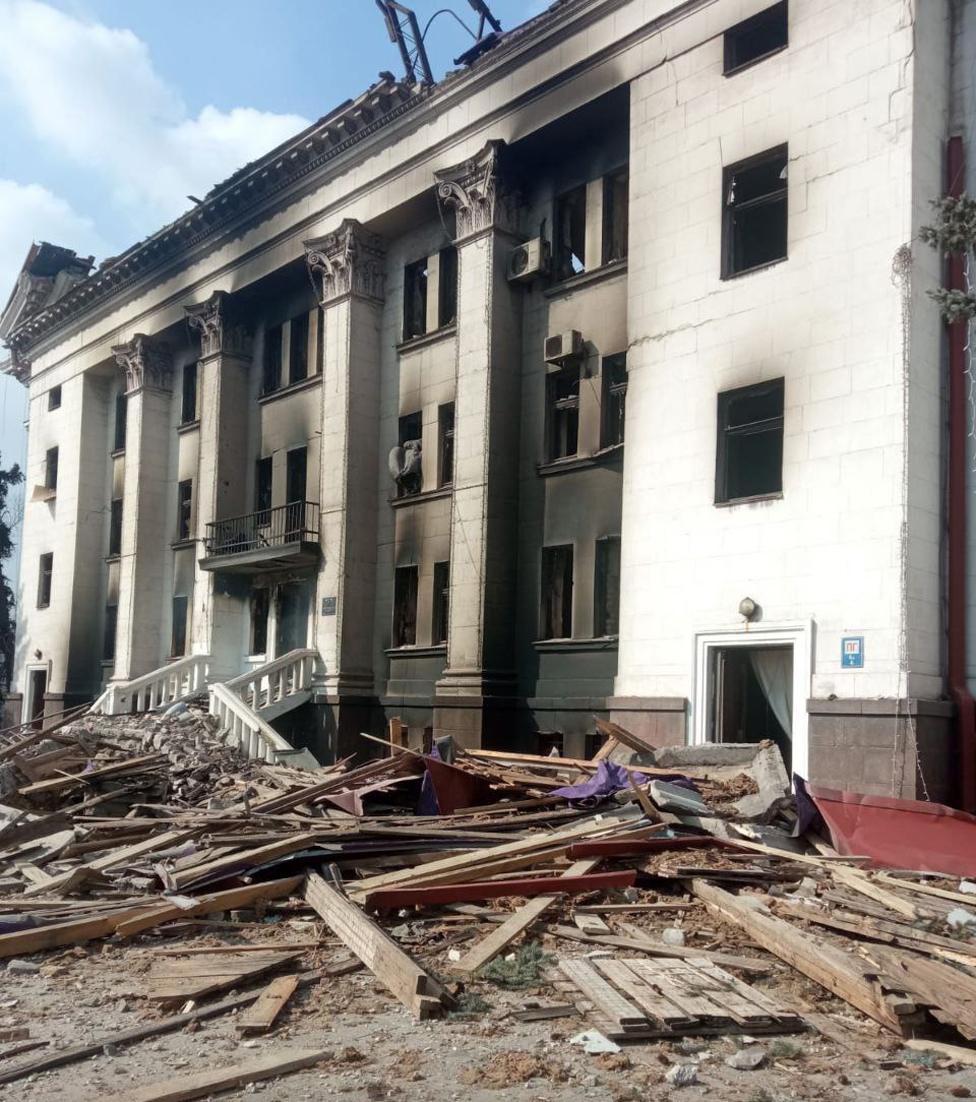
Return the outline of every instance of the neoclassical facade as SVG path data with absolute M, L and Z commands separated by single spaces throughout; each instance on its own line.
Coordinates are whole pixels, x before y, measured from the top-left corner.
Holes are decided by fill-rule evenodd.
M 562 0 L 435 85 L 407 85 L 388 78 L 222 183 L 177 221 L 96 270 L 65 248 L 36 247 L 0 320 L 15 372 L 31 393 L 28 477 L 12 719 L 57 711 L 191 654 L 210 655 L 213 676 L 228 679 L 301 648 L 315 651 L 317 671 L 309 700 L 277 721 L 283 734 L 327 761 L 400 716 L 417 742 L 426 729 L 472 744 L 587 755 L 597 715 L 616 720 L 653 744 L 776 739 L 795 771 L 826 783 L 876 792 L 953 797 L 973 739 L 958 720 L 964 678 L 953 680 L 947 630 L 952 604 L 945 562 L 949 343 L 929 291 L 945 279 L 940 257 L 918 241 L 931 201 L 948 190 L 949 152 L 968 147 L 972 3 L 871 0 L 825 6 L 810 0 Z

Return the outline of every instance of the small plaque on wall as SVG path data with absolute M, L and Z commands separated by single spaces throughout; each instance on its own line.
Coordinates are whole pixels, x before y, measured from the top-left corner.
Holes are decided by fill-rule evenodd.
M 864 636 L 859 636 L 842 637 L 842 669 L 859 669 L 864 667 Z
M 324 616 L 334 616 L 337 612 L 337 599 L 334 595 L 329 597 L 323 597 L 321 603 L 321 614 Z

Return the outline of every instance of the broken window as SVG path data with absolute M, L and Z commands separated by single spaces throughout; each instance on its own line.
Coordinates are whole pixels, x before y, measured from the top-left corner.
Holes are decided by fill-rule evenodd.
M 104 632 L 103 637 L 102 658 L 103 662 L 114 662 L 116 649 L 118 608 L 117 604 L 110 604 L 105 606 Z
M 602 358 L 602 447 L 609 447 L 622 444 L 624 440 L 625 416 L 625 406 L 628 380 L 626 362 L 626 353 L 624 352 Z
M 267 330 L 265 338 L 262 387 L 262 394 L 267 395 L 281 388 L 282 363 L 282 349 L 283 329 L 282 325 L 276 325 Z
M 393 646 L 398 647 L 415 645 L 418 583 L 418 566 L 406 566 L 395 568 Z
M 286 539 L 299 540 L 303 537 L 305 526 L 305 511 L 307 492 L 307 446 L 288 450 L 286 458 L 286 499 L 287 503 L 286 530 Z
M 172 624 L 170 657 L 183 657 L 186 652 L 186 644 L 188 609 L 188 597 L 184 595 L 175 595 L 172 599 Z
M 545 639 L 572 638 L 573 570 L 573 545 L 543 547 L 542 556 L 542 592 L 540 638 Z
M 784 379 L 724 392 L 718 396 L 718 433 L 716 487 L 716 502 L 720 503 L 781 492 L 784 420 Z
M 431 641 L 433 645 L 439 645 L 447 642 L 448 632 L 450 595 L 449 580 L 449 561 L 434 562 L 433 579 L 433 620 Z
M 404 316 L 403 339 L 407 340 L 425 334 L 427 330 L 426 316 L 427 310 L 428 259 L 424 258 L 406 266 L 404 272 Z
M 438 407 L 439 439 L 438 484 L 442 486 L 449 485 L 453 482 L 454 472 L 455 406 L 453 402 Z
M 289 376 L 289 383 L 295 383 L 308 378 L 308 357 L 309 315 L 305 313 L 292 318 L 290 325 Z
M 127 417 L 127 395 L 121 392 L 116 396 L 115 405 L 114 451 L 118 452 L 124 450 L 126 441 Z
M 787 257 L 787 149 L 785 145 L 726 168 L 723 173 L 723 191 L 724 201 L 722 278 L 728 278 Z
M 59 447 L 54 447 L 47 450 L 45 464 L 45 487 L 50 490 L 56 490 L 58 481 L 58 471 Z
M 401 416 L 398 423 L 398 443 L 400 448 L 398 473 L 396 479 L 398 497 L 410 496 L 419 493 L 422 488 L 422 415 L 420 411 Z
M 48 393 L 48 410 L 55 410 L 61 408 L 62 398 L 62 390 L 61 385 L 55 385 Z
M 730 75 L 785 48 L 788 44 L 788 7 L 787 0 L 782 1 L 735 25 L 724 33 L 724 75 Z
M 181 424 L 188 424 L 197 420 L 197 381 L 198 367 L 197 362 L 184 365 L 182 378 L 181 413 Z
M 250 655 L 263 655 L 267 653 L 270 598 L 269 588 L 254 589 L 251 596 L 250 637 Z
M 123 510 L 123 499 L 118 498 L 111 501 L 110 520 L 109 556 L 116 556 L 121 555 Z
M 585 271 L 585 241 L 586 185 L 581 185 L 557 198 L 555 205 L 554 227 L 555 231 L 555 278 L 560 281 Z
M 628 251 L 628 225 L 629 179 L 628 170 L 625 168 L 604 178 L 603 185 L 603 225 L 602 262 L 605 264 L 626 259 Z
M 178 505 L 177 528 L 177 540 L 188 540 L 191 536 L 192 506 L 192 478 L 178 482 Z
M 620 581 L 620 556 L 621 544 L 619 536 L 611 536 L 597 540 L 596 547 L 594 599 L 595 603 L 594 635 L 598 637 L 618 635 L 619 629 Z
M 257 460 L 256 464 L 255 485 L 255 511 L 259 514 L 255 522 L 260 526 L 270 524 L 270 510 L 272 506 L 273 459 L 270 455 Z
M 45 608 L 49 607 L 51 600 L 53 569 L 53 553 L 47 553 L 40 556 L 39 561 L 39 574 L 37 604 L 37 608 Z
M 548 460 L 552 461 L 576 455 L 578 443 L 580 391 L 580 370 L 578 364 L 564 367 L 546 376 L 548 419 L 547 432 Z
M 439 258 L 438 325 L 441 327 L 452 324 L 456 321 L 458 292 L 458 255 L 456 247 L 450 246 L 440 251 Z

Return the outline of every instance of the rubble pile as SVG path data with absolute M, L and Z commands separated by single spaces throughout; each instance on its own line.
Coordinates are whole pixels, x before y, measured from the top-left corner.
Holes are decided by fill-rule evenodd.
M 502 991 L 523 1002 L 510 1011 L 513 1022 L 573 1019 L 574 1044 L 607 1060 L 628 1043 L 690 1045 L 693 1038 L 741 1037 L 731 1068 L 759 1068 L 767 1058 L 754 1039 L 816 1030 L 828 1037 L 844 1034 L 817 1005 L 840 1006 L 899 1040 L 961 1063 L 976 1056 L 976 924 L 976 885 L 964 878 L 882 867 L 867 854 L 840 854 L 827 823 L 809 815 L 816 795 L 795 802 L 778 750 L 770 743 L 654 749 L 616 725 L 596 721 L 606 740 L 592 760 L 456 748 L 447 740 L 424 750 L 363 735 L 363 754 L 313 771 L 249 761 L 223 743 L 211 720 L 195 707 L 179 706 L 162 715 L 86 716 L 0 745 L 6 787 L 0 805 L 0 956 L 12 973 L 46 967 L 47 954 L 91 942 L 147 948 L 154 956 L 140 980 L 140 996 L 160 1014 L 110 1043 L 123 1046 L 209 1018 L 233 1013 L 244 1035 L 277 1029 L 302 989 L 323 989 L 365 965 L 387 993 L 417 1019 L 476 1014 Z M 0 1067 L 0 1085 L 86 1057 L 94 1046 L 79 1045 Z M 277 1052 L 254 1065 L 254 1079 L 308 1066 L 319 1058 L 313 1051 Z M 672 1087 L 695 1081 L 695 1065 L 684 1058 L 668 1072 Z M 299 939 L 266 938 L 282 915 L 304 932 Z M 22 1036 L 0 1059 L 41 1045 Z

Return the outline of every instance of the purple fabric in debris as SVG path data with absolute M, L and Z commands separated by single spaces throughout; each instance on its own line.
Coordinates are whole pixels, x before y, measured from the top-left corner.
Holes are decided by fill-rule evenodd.
M 550 795 L 562 797 L 572 801 L 609 797 L 618 791 L 629 789 L 628 770 L 617 764 L 602 759 L 595 774 L 589 779 L 583 782 L 553 790 Z M 651 776 L 638 772 L 629 772 L 638 785 L 645 784 L 652 780 L 666 781 L 697 793 L 698 789 L 690 779 L 680 774 L 657 775 Z
M 797 817 L 792 836 L 796 838 L 801 837 L 809 831 L 813 831 L 821 834 L 825 837 L 829 837 L 830 833 L 817 806 L 807 791 L 806 781 L 794 772 L 793 780 L 795 803 Z
M 430 771 L 425 769 L 422 780 L 420 795 L 416 809 L 416 814 L 423 816 L 435 816 L 440 814 L 440 809 L 436 793 L 436 789 Z M 431 751 L 430 758 L 439 761 L 443 760 L 435 744 Z

